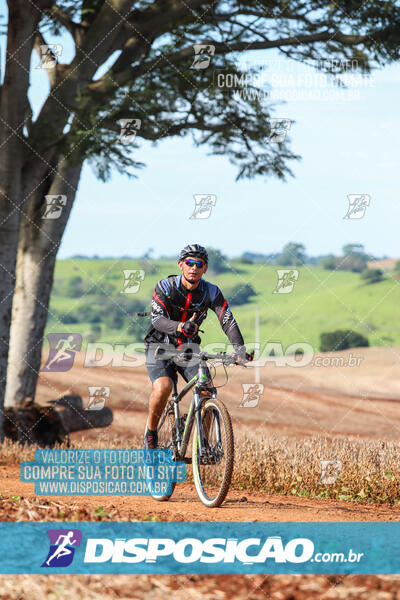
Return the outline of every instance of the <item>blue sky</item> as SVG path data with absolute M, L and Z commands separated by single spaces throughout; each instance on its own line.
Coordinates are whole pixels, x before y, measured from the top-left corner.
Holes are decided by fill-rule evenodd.
M 284 183 L 272 178 L 235 182 L 236 170 L 224 157 L 207 156 L 207 148 L 195 148 L 189 139 L 170 139 L 154 147 L 145 142 L 134 156 L 148 166 L 138 172 L 138 180 L 131 180 L 114 172 L 108 184 L 97 181 L 89 165 L 84 167 L 76 201 L 58 256 L 63 258 L 76 254 L 119 256 L 125 254 L 139 256 L 151 247 L 155 256 L 176 254 L 186 243 L 195 242 L 218 248 L 231 257 L 246 251 L 267 253 L 279 251 L 287 241 L 304 242 L 308 254 L 340 253 L 341 247 L 348 242 L 361 242 L 372 255 L 400 257 L 397 229 L 400 215 L 398 168 L 400 118 L 398 114 L 400 65 L 391 65 L 373 73 L 370 79 L 353 81 L 343 99 L 334 99 L 339 88 L 319 86 L 314 70 L 279 56 L 275 51 L 247 52 L 242 58 L 247 62 L 265 66 L 266 79 L 276 82 L 272 90 L 280 99 L 293 92 L 296 97 L 277 107 L 273 116 L 293 119 L 290 135 L 291 149 L 302 156 L 302 161 L 290 163 L 295 176 Z M 365 193 L 371 195 L 371 202 L 362 220 L 343 220 L 348 205 L 347 194 Z M 208 220 L 189 220 L 194 205 L 193 194 L 215 194 L 218 200 Z M 46 72 L 32 69 L 31 102 L 38 108 L 47 91 Z M 304 88 L 304 79 L 311 74 L 314 78 L 312 88 Z M 310 90 L 315 98 L 307 100 L 297 97 Z M 280 77 L 288 85 L 294 82 L 295 88 L 278 87 Z M 317 93 L 330 93 L 330 99 L 318 99 Z M 1 51 L 4 58 L 4 37 Z M 68 58 L 67 43 L 64 56 Z M 32 64 L 38 64 L 36 55 Z

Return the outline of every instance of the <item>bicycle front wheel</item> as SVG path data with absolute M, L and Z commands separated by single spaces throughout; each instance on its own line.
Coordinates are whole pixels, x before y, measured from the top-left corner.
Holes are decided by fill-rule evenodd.
M 201 412 L 202 427 L 205 440 L 205 448 L 201 454 L 199 434 L 196 423 L 193 440 L 192 457 L 193 476 L 197 493 L 201 501 L 207 506 L 211 508 L 220 506 L 226 497 L 230 486 L 232 476 L 234 460 L 234 442 L 232 425 L 230 416 L 223 402 L 217 399 L 209 399 L 204 402 Z
M 157 429 L 158 439 L 158 449 L 167 449 L 174 453 L 175 431 L 175 418 L 172 406 L 168 404 L 162 415 Z M 172 489 L 170 494 L 151 494 L 152 498 L 160 502 L 169 500 L 176 486 L 176 482 L 172 482 Z

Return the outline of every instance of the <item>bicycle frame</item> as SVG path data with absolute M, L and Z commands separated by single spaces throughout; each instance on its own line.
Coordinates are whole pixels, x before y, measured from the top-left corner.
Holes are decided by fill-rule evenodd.
M 227 382 L 229 378 L 225 367 L 236 364 L 245 366 L 236 353 L 227 356 L 225 352 L 214 354 L 202 351 L 198 353 L 192 352 L 189 361 L 186 354 L 170 348 L 166 349 L 159 346 L 154 353 L 154 358 L 164 360 L 179 356 L 189 362 L 195 358 L 199 359 L 197 374 L 188 381 L 179 393 L 177 387 L 178 377 L 173 377 L 173 391 L 165 406 L 158 426 L 159 438 L 159 446 L 173 451 L 173 460 L 193 464 L 193 477 L 197 493 L 201 501 L 208 507 L 219 507 L 226 497 L 231 481 L 234 463 L 234 442 L 232 425 L 229 413 L 223 402 L 218 400 L 217 389 L 213 383 L 211 373 L 208 378 L 207 360 L 215 360 L 224 366 Z M 180 402 L 192 389 L 193 391 L 187 415 L 180 416 Z M 192 457 L 185 457 L 195 421 L 196 419 L 196 434 L 193 439 Z M 175 486 L 175 483 L 168 494 L 152 495 L 156 500 L 163 501 L 169 500 Z M 250 361 L 254 355 L 246 353 L 246 358 Z M 221 471 L 214 470 L 222 463 Z M 209 497 L 209 488 L 213 495 Z M 174 422 L 171 421 L 174 414 Z
M 172 400 L 175 418 L 176 448 L 179 459 L 184 459 L 195 419 L 196 419 L 197 428 L 199 439 L 200 454 L 203 454 L 204 444 L 204 439 L 203 428 L 201 420 L 201 410 L 203 402 L 209 398 L 217 398 L 217 392 L 215 387 L 210 387 L 206 385 L 206 375 L 205 371 L 206 361 L 200 361 L 198 374 L 188 381 L 181 391 L 178 394 L 177 383 L 174 379 L 173 384 Z M 180 419 L 180 411 L 179 404 L 183 397 L 194 387 L 192 398 L 187 415 L 182 435 L 179 427 Z M 210 395 L 199 396 L 201 390 L 210 390 Z

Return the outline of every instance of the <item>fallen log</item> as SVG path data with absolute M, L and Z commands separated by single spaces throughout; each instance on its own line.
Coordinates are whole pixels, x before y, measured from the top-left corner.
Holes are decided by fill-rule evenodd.
M 99 410 L 88 410 L 83 408 L 82 398 L 77 395 L 66 395 L 61 398 L 52 402 L 59 414 L 64 427 L 68 433 L 75 431 L 109 426 L 113 420 L 113 413 L 109 407 L 104 407 Z
M 36 444 L 42 447 L 51 447 L 58 443 L 69 442 L 69 432 L 109 426 L 113 420 L 113 415 L 110 407 L 104 407 L 100 410 L 88 410 L 83 408 L 82 397 L 72 394 L 41 404 L 29 400 L 23 405 L 16 407 L 9 407 L 5 409 L 4 418 L 5 437 L 24 444 Z

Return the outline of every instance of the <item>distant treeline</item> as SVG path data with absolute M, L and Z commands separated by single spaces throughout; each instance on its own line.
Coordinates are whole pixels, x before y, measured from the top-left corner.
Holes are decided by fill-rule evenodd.
M 341 255 L 330 254 L 314 256 L 307 255 L 305 244 L 297 242 L 288 242 L 283 248 L 281 252 L 271 253 L 259 253 L 247 251 L 236 257 L 228 257 L 219 250 L 214 248 L 208 248 L 209 256 L 209 270 L 219 273 L 230 270 L 230 262 L 237 261 L 243 264 L 255 264 L 266 263 L 272 266 L 300 266 L 304 264 L 319 266 L 329 270 L 344 270 L 362 273 L 367 267 L 367 262 L 389 258 L 385 256 L 374 256 L 366 252 L 364 246 L 359 243 L 350 243 L 343 246 Z M 130 255 L 123 255 L 119 257 L 77 254 L 71 257 L 72 259 L 99 260 L 138 260 L 150 263 L 156 260 L 163 261 L 177 261 L 177 255 L 163 255 L 156 259 L 151 257 L 153 250 L 149 249 L 144 255 L 137 257 Z

